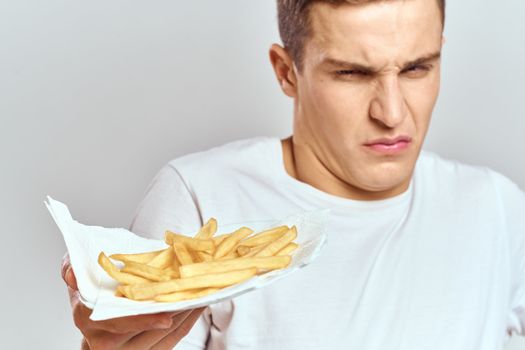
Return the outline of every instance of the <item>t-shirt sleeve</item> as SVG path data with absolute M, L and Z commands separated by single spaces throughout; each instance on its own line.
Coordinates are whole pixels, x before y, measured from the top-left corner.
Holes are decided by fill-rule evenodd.
M 144 237 L 156 239 L 163 239 L 165 231 L 168 230 L 189 235 L 193 234 L 202 224 L 201 215 L 192 194 L 177 169 L 170 163 L 161 169 L 147 189 L 146 193 L 136 212 L 130 228 L 131 231 Z
M 169 230 L 189 235 L 193 234 L 202 224 L 201 215 L 191 192 L 178 171 L 172 164 L 168 164 L 160 170 L 148 188 L 144 197 L 137 210 L 129 230 L 144 237 L 156 239 L 163 239 L 165 230 Z M 205 349 L 210 327 L 210 313 L 208 308 L 195 324 L 187 336 L 177 345 L 176 349 L 190 350 Z
M 496 175 L 495 179 L 500 195 L 500 202 L 503 216 L 508 237 L 511 267 L 510 310 L 508 326 L 507 330 L 509 334 L 516 334 L 525 335 L 525 193 L 515 184 L 506 178 L 500 175 Z

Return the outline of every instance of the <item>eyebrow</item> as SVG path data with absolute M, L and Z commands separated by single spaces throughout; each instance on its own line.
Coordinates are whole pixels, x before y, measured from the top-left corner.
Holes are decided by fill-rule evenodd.
M 330 57 L 326 57 L 321 63 L 321 65 L 329 65 L 345 69 L 359 70 L 365 72 L 369 73 L 373 73 L 379 71 L 379 69 L 369 66 L 358 63 L 335 59 Z M 407 62 L 404 64 L 402 70 L 406 69 L 406 68 L 430 62 L 441 58 L 441 51 L 438 51 Z

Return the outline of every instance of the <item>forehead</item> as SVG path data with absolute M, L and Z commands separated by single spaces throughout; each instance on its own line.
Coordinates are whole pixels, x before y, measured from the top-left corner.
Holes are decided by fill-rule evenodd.
M 328 56 L 332 58 L 357 60 L 376 65 L 386 65 L 412 59 L 439 50 L 441 43 L 442 27 L 440 10 L 436 0 L 392 0 L 388 1 L 379 1 L 357 5 L 348 4 L 336 6 L 326 3 L 315 3 L 310 10 L 311 35 L 305 47 L 306 52 L 305 59 L 314 63 Z

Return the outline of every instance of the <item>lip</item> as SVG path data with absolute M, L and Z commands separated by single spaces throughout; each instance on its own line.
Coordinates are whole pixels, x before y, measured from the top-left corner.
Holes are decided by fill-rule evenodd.
M 400 136 L 393 138 L 381 138 L 370 141 L 365 143 L 364 146 L 373 151 L 383 154 L 397 154 L 402 152 L 407 149 L 410 145 L 412 141 L 411 137 L 405 136 Z

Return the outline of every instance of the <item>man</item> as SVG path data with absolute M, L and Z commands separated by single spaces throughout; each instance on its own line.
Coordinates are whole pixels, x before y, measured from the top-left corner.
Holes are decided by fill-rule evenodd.
M 88 321 L 89 310 L 78 303 L 73 274 L 65 262 L 64 274 L 70 288 L 75 322 L 85 336 L 85 348 L 168 349 L 178 343 L 181 349 L 494 349 L 501 349 L 510 332 L 525 333 L 525 194 L 507 179 L 487 169 L 462 165 L 425 152 L 420 152 L 439 91 L 440 79 L 440 55 L 443 43 L 444 0 L 335 1 L 278 0 L 279 24 L 284 46 L 272 45 L 270 58 L 282 91 L 294 100 L 294 135 L 286 140 L 259 138 L 237 142 L 169 162 L 155 178 L 134 220 L 132 230 L 159 239 L 166 229 L 191 233 L 212 215 L 223 224 L 276 219 L 305 210 L 331 208 L 326 229 L 328 243 L 319 258 L 307 268 L 270 286 L 206 308 L 182 313 L 144 316 L 100 322 Z

